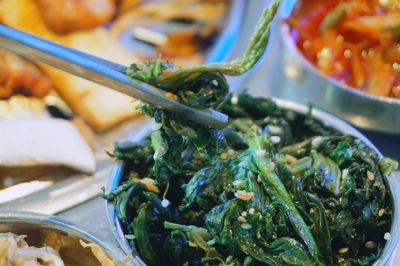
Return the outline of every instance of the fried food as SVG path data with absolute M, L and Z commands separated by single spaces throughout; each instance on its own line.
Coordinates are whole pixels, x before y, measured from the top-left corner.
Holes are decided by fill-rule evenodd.
M 5 24 L 39 36 L 106 59 L 123 64 L 129 64 L 138 60 L 131 52 L 123 47 L 114 36 L 111 35 L 106 29 L 99 27 L 90 31 L 82 31 L 74 33 L 59 35 L 48 28 L 35 1 L 36 0 L 2 0 L 0 3 L 0 21 Z M 47 74 L 52 81 L 55 88 L 71 108 L 75 112 L 79 115 L 94 129 L 98 132 L 106 130 L 127 119 L 132 117 L 138 113 L 135 109 L 132 98 L 81 78 L 69 74 L 45 65 L 39 65 L 42 70 Z
M 36 0 L 36 2 L 39 7 L 40 12 L 47 27 L 56 33 L 63 34 L 79 30 L 88 30 L 99 26 L 109 21 L 115 13 L 116 9 L 115 0 Z
M 41 98 L 48 94 L 52 87 L 52 81 L 44 74 L 32 63 L 19 56 L 7 51 L 0 50 L 0 99 L 6 99 L 16 94 Z
M 168 21 L 177 21 L 186 22 L 187 26 L 172 31 L 165 34 L 167 42 L 161 43 L 155 43 L 157 52 L 156 57 L 161 54 L 164 59 L 172 61 L 178 66 L 188 66 L 200 64 L 204 61 L 203 51 L 220 29 L 220 25 L 228 6 L 228 1 L 196 0 L 174 0 L 159 2 L 161 1 L 144 1 L 140 5 L 135 1 L 126 0 L 122 2 L 132 2 L 129 8 L 121 8 L 128 4 L 121 5 L 120 14 L 115 20 L 111 26 L 111 32 L 118 38 L 122 36 L 127 32 L 131 31 L 136 28 L 150 28 L 155 25 L 164 23 Z

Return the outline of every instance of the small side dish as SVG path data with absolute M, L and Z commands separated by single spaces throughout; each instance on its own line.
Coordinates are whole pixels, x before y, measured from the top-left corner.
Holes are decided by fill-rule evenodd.
M 116 189 L 103 194 L 104 198 L 114 202 L 117 215 L 133 248 L 136 247 L 141 258 L 150 265 L 371 265 L 378 259 L 391 235 L 392 220 L 394 215 L 389 186 L 384 179 L 398 163 L 388 158 L 381 158 L 363 141 L 349 135 L 344 135 L 314 119 L 311 110 L 305 117 L 277 106 L 272 100 L 254 97 L 244 92 L 237 96 L 228 95 L 228 85 L 224 75 L 239 75 L 249 70 L 262 55 L 269 38 L 269 26 L 278 6 L 278 0 L 265 12 L 242 58 L 231 62 L 180 69 L 160 60 L 131 65 L 126 74 L 163 88 L 169 96 L 197 108 L 215 108 L 229 115 L 231 119 L 227 128 L 219 129 L 202 126 L 147 104 L 141 105 L 141 109 L 155 120 L 159 127 L 140 143 L 117 143 L 111 156 L 123 162 L 122 181 Z
M 14 266 L 23 266 L 27 265 L 36 266 L 40 265 L 53 266 L 64 266 L 64 264 L 58 253 L 51 247 L 47 246 L 38 248 L 38 247 L 29 246 L 27 242 L 24 240 L 25 236 L 21 236 L 10 233 L 0 233 L 0 265 L 3 266 L 11 265 Z
M 25 241 L 26 235 L 19 235 L 10 232 L 6 233 L 0 233 L 0 266 L 62 266 L 66 265 L 63 260 L 59 252 L 60 248 L 67 243 L 66 238 L 60 235 L 52 234 L 48 240 L 45 240 L 46 245 L 42 247 L 31 246 Z M 83 248 L 89 248 L 93 254 L 102 266 L 117 266 L 120 264 L 117 264 L 110 259 L 98 245 L 91 243 L 86 243 L 81 240 L 79 241 Z
M 56 217 L 27 212 L 6 212 L 0 211 L 0 266 L 101 266 L 123 266 L 134 265 L 131 257 L 123 255 L 117 248 L 108 246 L 104 243 L 74 226 Z
M 346 0 L 332 0 L 326 1 L 318 0 L 316 1 L 297 1 L 291 17 L 286 20 L 291 28 L 292 36 L 298 48 L 306 58 L 320 70 L 323 74 L 349 86 L 374 95 L 400 99 L 400 5 L 398 1 L 390 1 L 372 0 L 368 1 Z

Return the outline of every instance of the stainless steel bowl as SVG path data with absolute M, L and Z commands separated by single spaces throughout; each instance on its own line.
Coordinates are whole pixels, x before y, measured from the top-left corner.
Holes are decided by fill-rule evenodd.
M 45 239 L 53 237 L 62 238 L 60 252 L 62 258 L 66 265 L 75 266 L 96 266 L 100 265 L 99 261 L 95 258 L 89 248 L 83 248 L 78 241 L 82 240 L 87 243 L 94 243 L 101 247 L 104 252 L 112 259 L 119 262 L 125 261 L 124 265 L 136 265 L 133 260 L 128 257 L 120 250 L 114 247 L 111 247 L 94 237 L 88 234 L 71 224 L 63 220 L 56 217 L 27 212 L 6 212 L 0 211 L 0 233 L 11 232 L 15 234 L 28 236 L 25 239 L 29 245 L 40 247 L 44 246 Z
M 393 219 L 390 232 L 391 236 L 384 248 L 383 252 L 379 259 L 374 264 L 374 266 L 392 265 L 393 260 L 392 255 L 395 251 L 398 242 L 400 238 L 400 192 L 399 185 L 395 176 L 393 174 L 384 177 L 390 189 L 390 194 L 393 207 Z M 372 143 L 367 138 L 354 128 L 342 120 L 326 112 L 317 109 L 313 109 L 313 116 L 318 120 L 344 134 L 350 134 L 362 140 L 377 153 L 380 158 L 382 155 Z M 141 261 L 135 248 L 131 246 L 125 237 L 122 225 L 116 214 L 115 206 L 110 202 L 107 203 L 108 220 L 111 226 L 111 229 L 119 244 L 126 254 L 133 253 L 134 257 L 140 261 L 144 265 L 146 264 Z M 301 114 L 306 114 L 309 108 L 304 105 L 280 99 L 275 99 L 276 103 L 281 107 L 295 112 Z M 122 172 L 123 166 L 119 163 L 115 163 L 114 170 L 112 175 L 110 178 L 107 189 L 112 190 L 116 188 L 120 183 L 122 176 Z M 142 139 L 150 133 L 151 128 L 149 126 L 142 128 L 142 129 L 133 141 L 138 141 Z
M 279 91 L 273 93 L 278 97 L 304 103 L 310 101 L 318 107 L 328 111 L 350 122 L 358 127 L 371 130 L 388 133 L 400 134 L 400 99 L 375 96 L 343 84 L 333 79 L 323 75 L 314 65 L 307 60 L 297 48 L 293 40 L 290 35 L 290 30 L 288 24 L 282 23 L 279 27 L 281 46 L 283 58 L 283 71 L 286 78 L 286 84 Z M 295 0 L 285 0 L 280 11 L 280 16 L 282 20 L 290 16 L 295 5 Z

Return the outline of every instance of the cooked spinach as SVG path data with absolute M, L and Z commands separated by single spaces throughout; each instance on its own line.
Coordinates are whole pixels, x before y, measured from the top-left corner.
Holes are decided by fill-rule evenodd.
M 384 235 L 391 230 L 392 204 L 384 177 L 397 166 L 395 161 L 386 158 L 380 159 L 376 153 L 358 138 L 342 134 L 313 118 L 311 108 L 309 114 L 301 115 L 279 107 L 270 99 L 253 97 L 245 91 L 236 96 L 228 94 L 228 86 L 223 74 L 236 75 L 249 70 L 262 54 L 268 41 L 270 23 L 278 7 L 278 1 L 265 11 L 247 50 L 242 58 L 231 62 L 176 70 L 170 63 L 159 60 L 144 64 L 133 64 L 126 74 L 163 88 L 178 100 L 197 108 L 215 108 L 229 115 L 231 121 L 225 129 L 218 129 L 202 126 L 151 105 L 143 104 L 140 108 L 158 123 L 158 129 L 140 144 L 128 143 L 116 144 L 114 152 L 110 155 L 123 162 L 123 177 L 119 188 L 104 194 L 105 199 L 113 201 L 129 241 L 137 248 L 140 256 L 149 265 L 370 265 L 379 257 L 386 242 Z

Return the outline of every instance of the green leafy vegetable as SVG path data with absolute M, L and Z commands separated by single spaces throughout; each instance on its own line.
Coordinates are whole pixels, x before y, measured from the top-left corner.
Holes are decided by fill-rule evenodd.
M 143 104 L 140 108 L 158 123 L 158 128 L 140 144 L 126 143 L 117 144 L 111 156 L 124 162 L 120 187 L 102 195 L 108 200 L 113 200 L 131 246 L 136 246 L 140 256 L 148 265 L 326 265 L 370 265 L 379 257 L 386 242 L 383 235 L 390 231 L 393 213 L 388 190 L 384 177 L 398 166 L 392 159 L 380 158 L 370 147 L 357 138 L 341 134 L 312 117 L 312 107 L 305 116 L 281 108 L 269 99 L 253 97 L 245 91 L 236 96 L 228 95 L 228 86 L 223 75 L 238 75 L 250 69 L 262 54 L 268 41 L 270 24 L 280 1 L 276 1 L 265 11 L 248 48 L 242 58 L 230 62 L 176 70 L 170 63 L 159 60 L 133 65 L 128 69 L 128 75 L 163 88 L 179 101 L 198 108 L 215 108 L 229 115 L 231 120 L 226 128 L 218 129 L 202 126 L 150 105 Z

